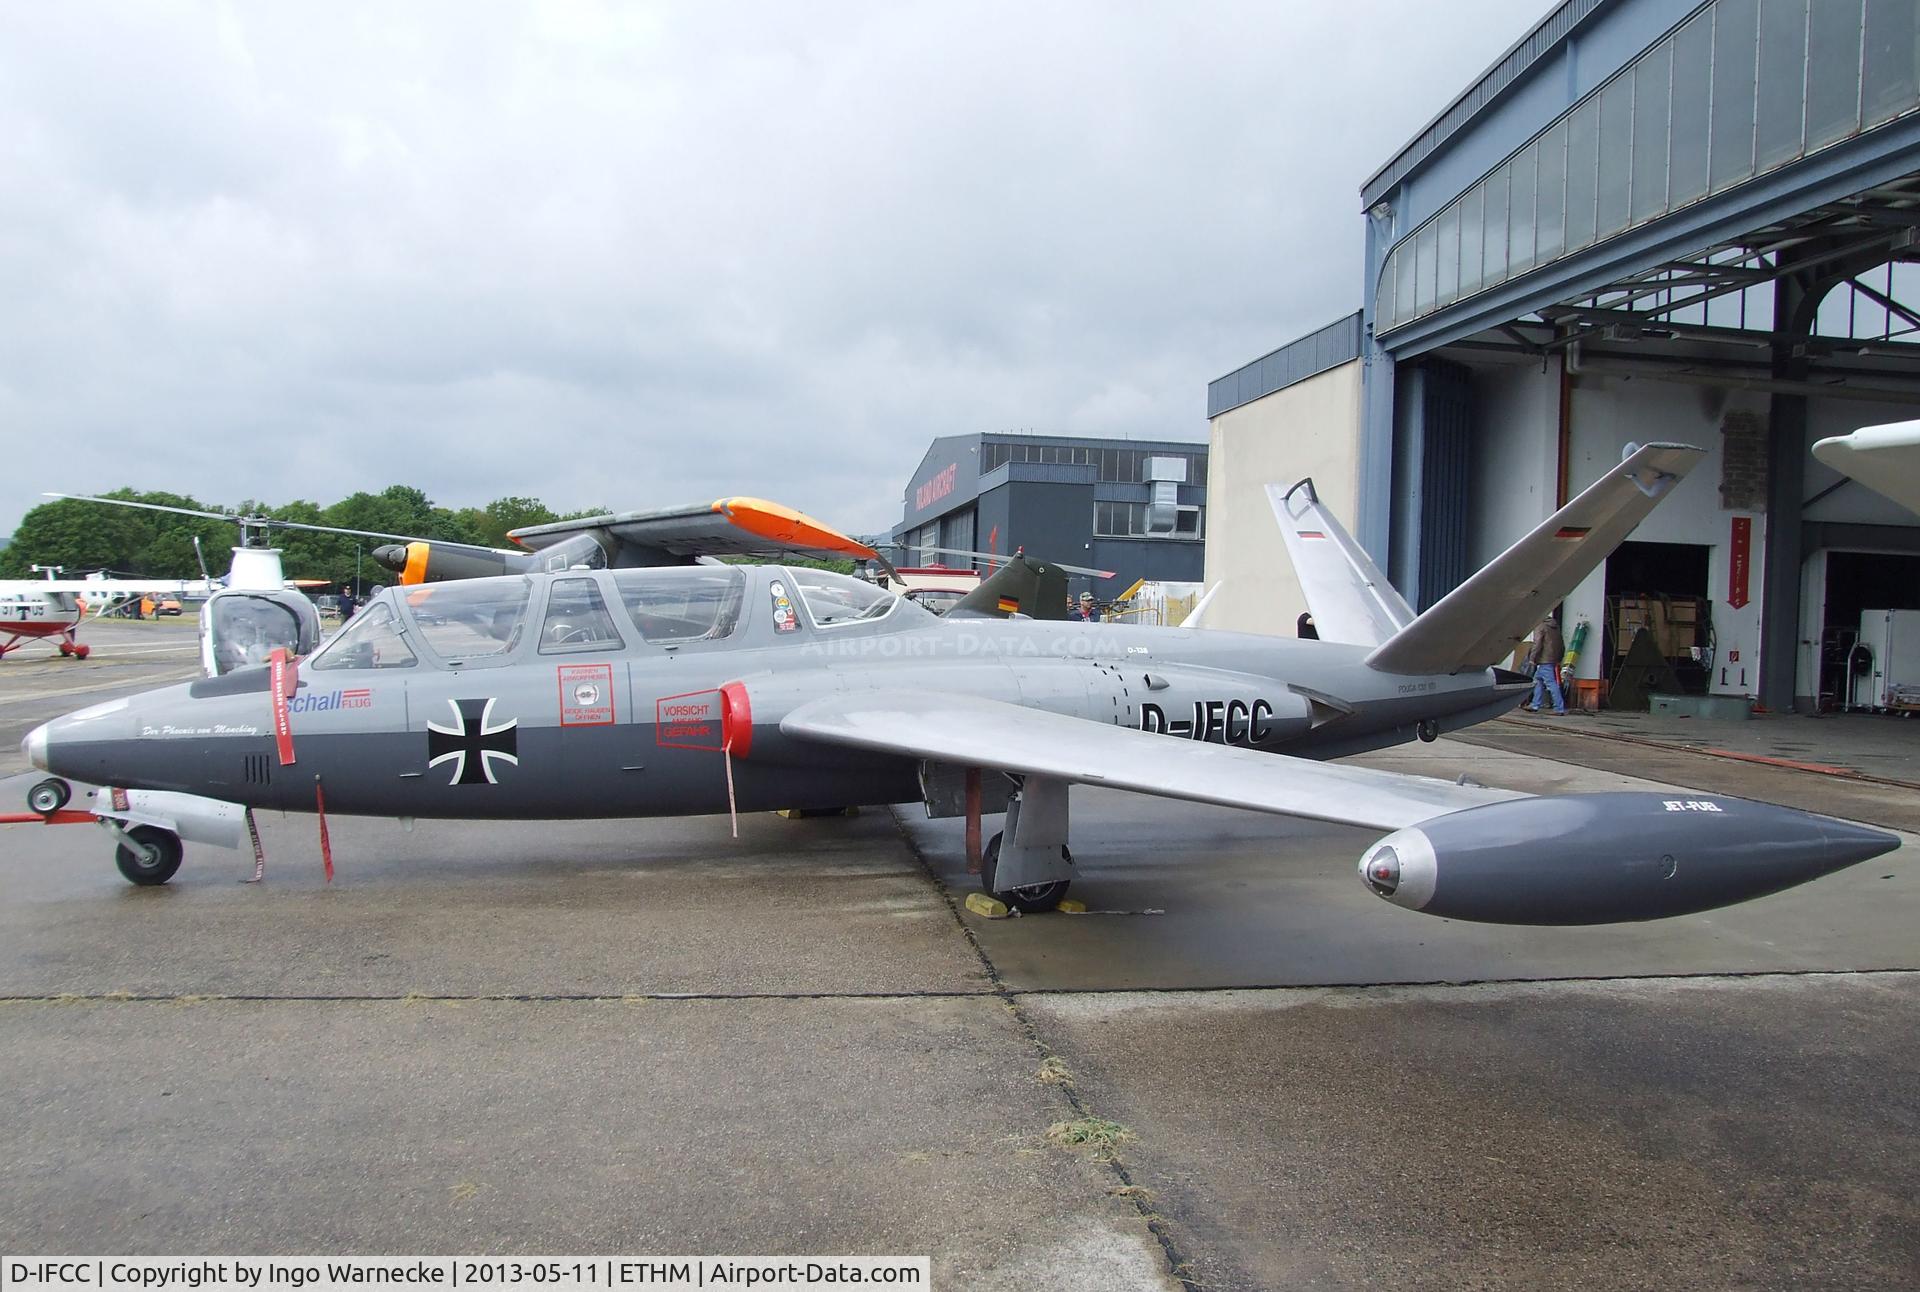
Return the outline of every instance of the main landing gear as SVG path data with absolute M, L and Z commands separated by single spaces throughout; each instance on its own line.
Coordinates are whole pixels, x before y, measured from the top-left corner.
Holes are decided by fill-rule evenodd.
M 1028 776 L 1020 789 L 1008 802 L 1005 829 L 988 841 L 981 858 L 980 880 L 983 891 L 1024 914 L 1054 910 L 1067 892 L 1073 873 L 1073 858 L 1067 845 L 1068 819 L 1067 782 L 1053 778 Z
M 76 641 L 62 639 L 58 647 L 59 653 L 64 657 L 69 657 L 81 660 L 85 660 L 90 654 L 90 646 Z
M 179 836 L 170 831 L 151 825 L 138 825 L 120 832 L 122 841 L 115 854 L 116 865 L 126 879 L 138 886 L 153 886 L 166 883 L 178 869 L 183 855 L 183 847 Z

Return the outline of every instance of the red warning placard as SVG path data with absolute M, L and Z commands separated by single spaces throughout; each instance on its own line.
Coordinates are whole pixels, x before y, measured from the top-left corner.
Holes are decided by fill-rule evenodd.
M 660 698 L 656 702 L 656 745 L 666 747 L 719 751 L 723 748 L 722 698 L 720 690 L 708 690 Z
M 560 723 L 561 727 L 609 725 L 616 721 L 612 666 L 608 664 L 575 664 L 557 666 Z

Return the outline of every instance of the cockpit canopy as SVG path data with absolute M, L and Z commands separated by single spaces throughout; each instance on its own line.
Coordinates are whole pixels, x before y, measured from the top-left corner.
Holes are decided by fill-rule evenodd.
M 705 565 L 591 570 L 459 580 L 387 589 L 376 596 L 307 666 L 315 670 L 408 668 L 424 663 L 480 667 L 520 655 L 523 641 L 534 640 L 528 653 L 545 656 L 618 651 L 643 643 L 672 650 L 707 643 L 767 643 L 785 633 L 879 620 L 904 604 L 882 587 L 834 572 L 802 568 Z
M 296 655 L 310 652 L 318 642 L 320 629 L 317 609 L 305 594 L 292 589 L 228 590 L 211 597 L 203 611 L 206 661 L 215 677 L 266 662 L 274 648 L 284 648 Z

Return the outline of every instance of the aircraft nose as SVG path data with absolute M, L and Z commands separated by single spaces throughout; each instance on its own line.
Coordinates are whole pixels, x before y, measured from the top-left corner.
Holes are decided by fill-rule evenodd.
M 48 732 L 50 724 L 43 724 L 36 727 L 22 740 L 21 748 L 30 763 L 36 768 L 43 771 L 50 770 L 47 762 Z

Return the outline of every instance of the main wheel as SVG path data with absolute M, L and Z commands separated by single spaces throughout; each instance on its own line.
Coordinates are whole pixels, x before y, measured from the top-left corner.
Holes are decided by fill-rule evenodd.
M 1068 890 L 1071 880 L 1059 880 L 1003 890 L 996 889 L 995 879 L 1003 832 L 996 832 L 982 852 L 980 878 L 982 890 L 1013 908 L 1024 913 L 1040 913 L 1055 909 Z M 1062 859 L 1071 865 L 1072 857 L 1069 849 L 1063 843 L 1061 850 Z
M 72 653 L 77 659 L 86 660 L 90 654 L 90 646 L 82 643 L 77 643 L 73 646 Z
M 71 644 L 63 640 L 58 645 L 59 654 L 65 657 L 70 657 L 73 653 L 73 648 Z
M 27 796 L 27 802 L 31 811 L 44 815 L 50 815 L 65 806 L 71 797 L 71 787 L 64 781 L 57 778 L 47 778 L 30 787 Z
M 182 845 L 178 835 L 155 826 L 139 825 L 126 832 L 136 847 L 123 842 L 116 851 L 116 865 L 126 879 L 138 886 L 152 886 L 166 883 L 178 869 L 182 856 Z

